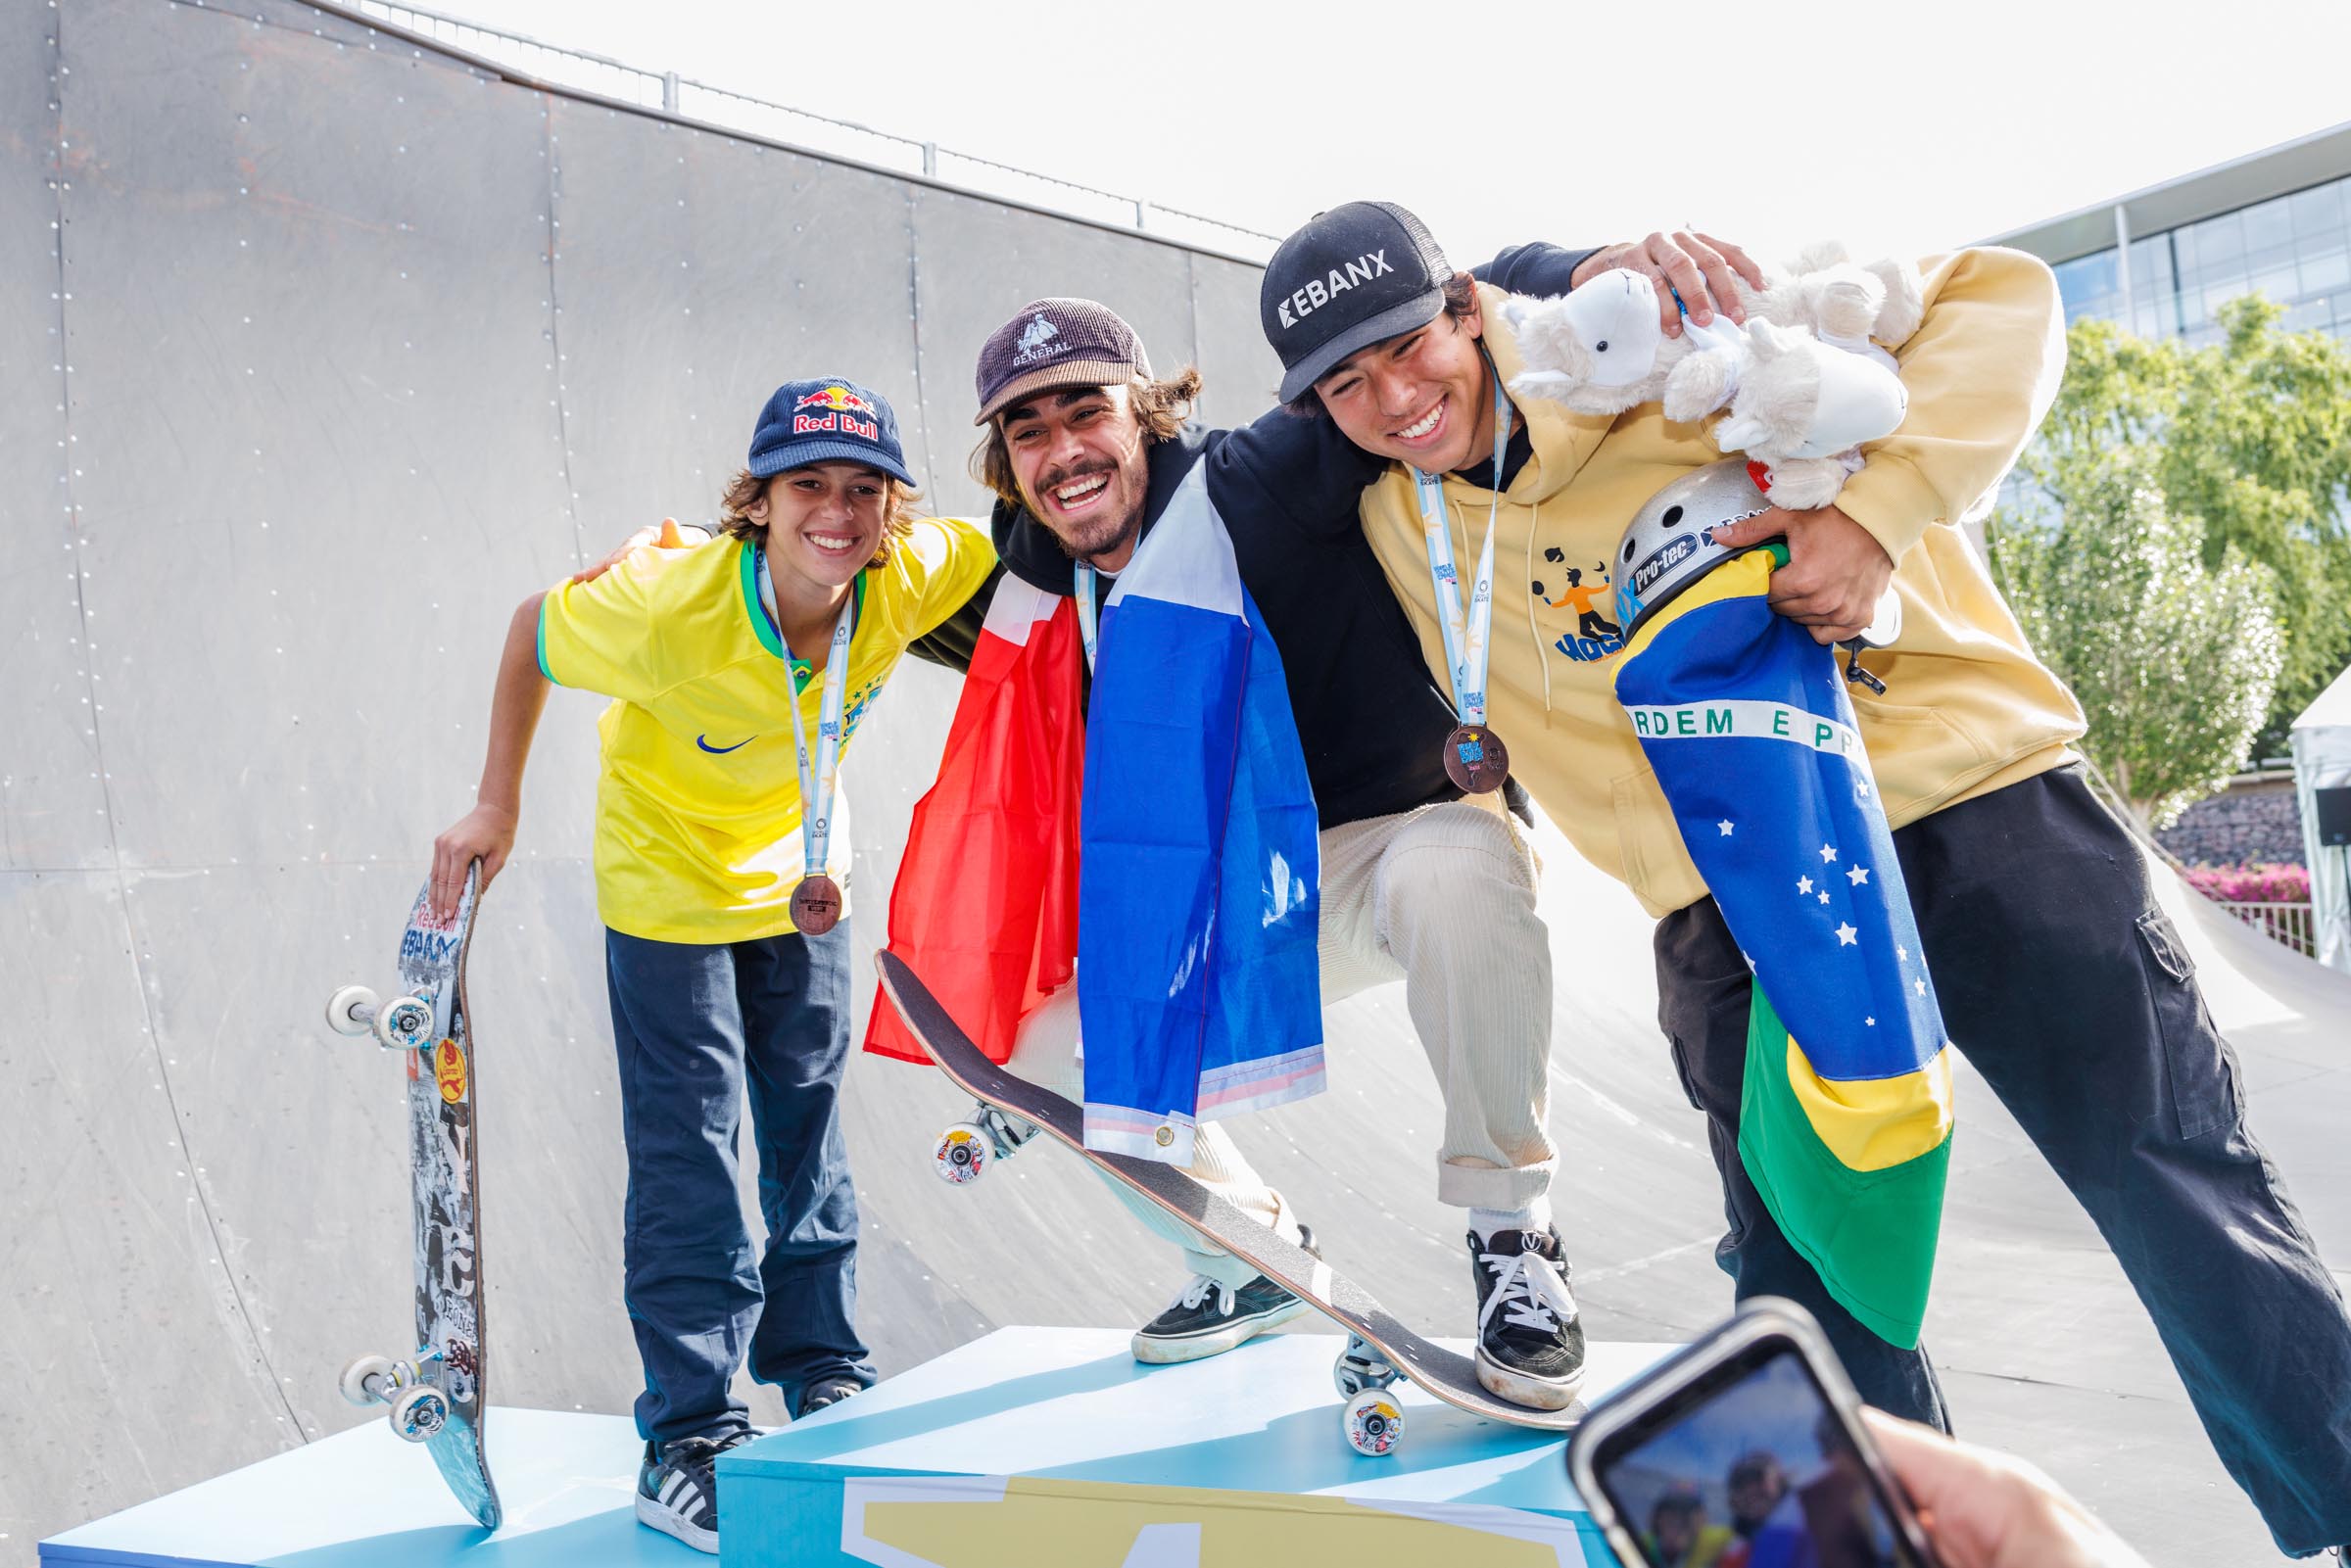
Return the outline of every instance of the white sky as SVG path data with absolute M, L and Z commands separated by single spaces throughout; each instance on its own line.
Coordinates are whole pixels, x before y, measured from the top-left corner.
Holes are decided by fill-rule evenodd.
M 1397 200 L 1420 213 L 1459 263 L 1522 238 L 1590 243 L 1690 222 L 1778 257 L 1814 237 L 1843 236 L 1857 250 L 1930 251 L 1994 234 L 2351 119 L 2351 5 L 2339 0 L 1968 0 L 1943 5 L 1823 0 L 1771 4 L 1389 4 L 1284 0 L 1024 0 L 911 4 L 721 0 L 422 0 L 436 11 L 1277 234 L 1324 207 L 1359 197 Z

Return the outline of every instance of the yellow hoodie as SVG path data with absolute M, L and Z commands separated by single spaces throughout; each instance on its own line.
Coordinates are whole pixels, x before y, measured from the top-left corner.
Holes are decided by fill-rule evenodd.
M 1933 260 L 1924 266 L 1926 312 L 1920 331 L 1896 353 L 1910 404 L 1900 432 L 1863 449 L 1868 464 L 1846 485 L 1837 504 L 1877 539 L 1895 560 L 1904 621 L 1897 644 L 1866 659 L 1889 689 L 1883 698 L 1849 688 L 1892 828 L 2060 765 L 2085 725 L 2067 688 L 2039 663 L 1956 523 L 1995 488 L 2045 412 L 2063 366 L 2062 317 L 2053 276 L 2036 258 L 1986 248 Z M 1607 575 L 1619 537 L 1639 506 L 1671 479 L 1723 456 L 1698 425 L 1669 423 L 1654 403 L 1610 419 L 1529 400 L 1518 406 L 1533 452 L 1504 494 L 1495 521 L 1496 578 L 1488 720 L 1509 748 L 1513 773 L 1587 859 L 1629 884 L 1652 914 L 1664 915 L 1707 894 L 1610 685 L 1620 644 Z M 1362 498 L 1362 524 L 1390 583 L 1413 616 L 1439 688 L 1449 689 L 1413 474 L 1395 463 Z M 1494 493 L 1451 475 L 1443 484 L 1463 569 L 1476 560 Z M 1480 285 L 1487 346 L 1506 383 L 1524 367 L 1498 308 L 1506 295 Z

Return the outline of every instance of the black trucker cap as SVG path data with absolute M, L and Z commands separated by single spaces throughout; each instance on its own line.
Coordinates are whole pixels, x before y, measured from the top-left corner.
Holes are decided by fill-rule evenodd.
M 1268 264 L 1261 287 L 1261 321 L 1266 337 L 1285 366 L 1279 396 L 1285 403 L 1301 396 L 1344 358 L 1372 344 L 1423 326 L 1442 310 L 1444 286 L 1455 274 L 1431 234 L 1415 214 L 1391 203 L 1354 202 L 1320 213 L 1283 241 Z

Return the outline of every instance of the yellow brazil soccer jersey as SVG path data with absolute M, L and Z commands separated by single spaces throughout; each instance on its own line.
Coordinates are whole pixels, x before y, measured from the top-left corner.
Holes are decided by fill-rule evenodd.
M 595 851 L 600 916 L 611 928 L 647 939 L 708 944 L 759 938 L 792 929 L 789 896 L 802 875 L 801 813 L 791 710 L 795 695 L 813 748 L 824 686 L 793 660 L 761 599 L 753 546 L 725 540 L 692 549 L 642 548 L 592 584 L 557 586 L 544 599 L 539 630 L 539 666 L 552 682 L 615 697 L 600 721 L 601 758 Z M 843 749 L 909 643 L 956 611 L 984 582 L 995 559 L 987 536 L 971 522 L 924 519 L 893 545 L 888 563 L 860 574 L 843 698 Z M 846 810 L 836 811 L 827 871 L 845 888 L 849 847 Z

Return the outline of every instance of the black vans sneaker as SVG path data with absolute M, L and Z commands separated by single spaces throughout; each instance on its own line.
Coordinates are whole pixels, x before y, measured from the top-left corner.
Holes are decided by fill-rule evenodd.
M 1262 1273 L 1235 1290 L 1206 1275 L 1194 1275 L 1163 1312 L 1134 1333 L 1131 1344 L 1134 1358 L 1145 1363 L 1168 1364 L 1205 1358 L 1230 1350 L 1312 1309 L 1307 1303 Z M 1312 1231 L 1300 1226 L 1300 1247 L 1319 1258 Z
M 1479 1332 L 1474 1363 L 1480 1384 L 1498 1397 L 1538 1409 L 1564 1409 L 1574 1402 L 1584 1376 L 1585 1339 L 1567 1279 L 1557 1230 L 1540 1231 L 1498 1231 L 1489 1242 L 1472 1230 L 1467 1236 L 1479 1303 Z
M 647 1445 L 635 1497 L 635 1512 L 642 1523 L 668 1534 L 693 1548 L 715 1555 L 720 1551 L 716 1500 L 715 1459 L 720 1453 L 757 1435 L 747 1430 L 720 1439 L 696 1437 Z

